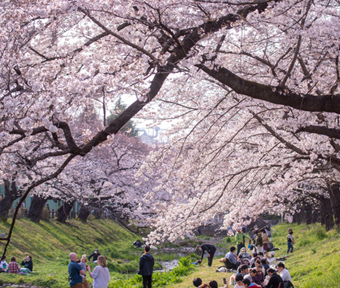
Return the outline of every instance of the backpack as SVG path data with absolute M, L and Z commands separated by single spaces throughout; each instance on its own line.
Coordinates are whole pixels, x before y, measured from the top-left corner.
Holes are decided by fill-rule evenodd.
M 283 281 L 283 288 L 294 288 L 294 287 L 291 281 Z

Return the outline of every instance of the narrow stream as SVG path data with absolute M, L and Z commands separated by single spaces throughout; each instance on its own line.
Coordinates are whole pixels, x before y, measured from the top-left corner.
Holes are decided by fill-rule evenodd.
M 156 271 L 162 272 L 171 270 L 177 266 L 178 266 L 180 258 L 189 256 L 192 253 L 196 253 L 196 252 L 195 248 L 191 247 L 183 247 L 179 248 L 163 248 L 162 250 L 163 254 L 165 252 L 169 254 L 174 254 L 177 259 L 166 261 L 158 261 L 162 264 L 163 268 L 162 270 L 158 270 Z M 225 256 L 224 255 L 228 252 L 222 249 L 218 247 L 214 255 L 214 259 L 218 259 Z M 156 260 L 157 260 L 157 252 L 154 251 L 153 253 Z M 201 255 L 201 252 L 198 254 L 196 255 Z M 205 252 L 205 257 L 207 256 Z

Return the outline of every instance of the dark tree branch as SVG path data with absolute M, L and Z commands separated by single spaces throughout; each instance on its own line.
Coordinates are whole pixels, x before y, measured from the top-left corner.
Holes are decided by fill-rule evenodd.
M 309 126 L 301 127 L 295 131 L 297 132 L 295 133 L 305 132 L 323 135 L 333 138 L 340 139 L 340 130 L 338 129 L 334 129 L 322 126 L 317 126 L 311 125 Z
M 236 75 L 227 69 L 222 67 L 211 69 L 202 64 L 197 64 L 196 66 L 201 69 L 210 76 L 229 87 L 239 94 L 243 94 L 252 98 L 266 101 L 272 103 L 291 107 L 300 110 L 312 112 L 314 111 L 329 112 L 340 114 L 340 95 L 331 95 L 317 96 L 309 94 L 298 94 L 286 89 L 279 87 L 275 87 L 254 82 L 246 80 Z
M 259 122 L 262 126 L 266 128 L 269 133 L 271 134 L 288 148 L 293 151 L 301 155 L 307 155 L 309 154 L 305 152 L 298 147 L 289 142 L 282 137 L 277 133 L 271 127 L 265 123 L 264 122 L 262 118 L 255 113 L 251 112 L 253 115 Z

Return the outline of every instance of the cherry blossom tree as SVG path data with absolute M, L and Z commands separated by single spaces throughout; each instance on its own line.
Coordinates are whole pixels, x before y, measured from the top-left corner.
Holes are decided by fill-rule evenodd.
M 218 172 L 226 165 L 231 165 L 233 178 L 223 173 L 205 175 L 204 179 L 194 178 L 200 170 L 195 171 L 186 182 L 196 184 L 180 196 L 176 214 L 185 219 L 191 197 L 214 185 L 208 182 L 218 177 L 227 178 L 234 187 L 248 176 L 254 179 L 248 184 L 254 199 L 261 199 L 270 189 L 256 189 L 264 181 L 276 181 L 278 191 L 288 192 L 297 179 L 294 175 L 305 176 L 298 181 L 314 176 L 313 170 L 329 168 L 330 172 L 324 181 L 331 187 L 338 178 L 338 117 L 340 110 L 338 87 L 340 77 L 338 66 L 339 42 L 339 3 L 335 0 L 326 2 L 305 0 L 297 1 L 260 0 L 256 1 L 173 0 L 159 1 L 120 0 L 90 1 L 21 1 L 3 1 L 0 5 L 1 16 L 0 47 L 1 151 L 0 162 L 2 179 L 12 179 L 15 174 L 18 187 L 25 187 L 19 205 L 34 188 L 57 177 L 78 155 L 83 157 L 114 134 L 156 97 L 163 104 L 160 113 L 166 114 L 167 105 L 175 107 L 173 119 L 182 119 L 175 124 L 186 124 L 176 130 L 185 133 L 204 124 L 206 129 L 175 140 L 179 144 L 174 171 L 180 171 L 178 164 L 185 152 L 190 161 L 201 161 L 190 154 L 210 150 L 220 162 L 214 164 Z M 75 118 L 87 105 L 102 109 L 123 95 L 134 95 L 137 99 L 108 125 L 86 130 L 77 138 L 71 128 Z M 245 141 L 244 146 L 237 142 L 240 154 L 223 154 L 231 149 L 226 143 L 235 145 L 232 138 L 226 138 L 225 147 L 217 136 L 219 130 Z M 211 207 L 227 210 L 220 205 L 219 197 L 208 197 L 200 214 Z M 253 163 L 254 167 L 245 166 L 244 171 L 234 169 L 237 157 L 240 163 Z M 242 207 L 242 198 L 234 197 L 229 206 Z M 231 191 L 226 184 L 215 188 L 215 194 Z M 183 164 L 189 172 L 190 166 L 205 171 L 199 163 Z M 241 212 L 231 211 L 226 222 L 234 220 Z M 276 193 L 277 211 L 283 210 L 279 203 L 281 193 Z M 259 200 L 248 214 L 261 209 Z M 213 162 L 206 154 L 201 165 Z M 244 134 L 240 131 L 258 131 L 259 135 Z M 1 239 L 9 242 L 12 231 L 11 227 L 8 237 Z M 267 165 L 276 171 L 268 174 Z M 185 85 L 184 79 L 197 87 Z M 197 141 L 206 137 L 211 142 Z M 242 192 L 248 186 L 243 181 Z M 177 234 L 181 231 L 175 229 L 170 233 Z M 245 145 L 250 140 L 251 149 Z M 264 154 L 268 164 L 262 161 Z M 230 162 L 224 163 L 222 156 Z M 217 87 L 223 88 L 223 95 Z M 333 208 L 340 204 L 335 201 Z M 263 139 L 259 136 L 269 134 Z M 179 185 L 174 191 L 182 189 Z

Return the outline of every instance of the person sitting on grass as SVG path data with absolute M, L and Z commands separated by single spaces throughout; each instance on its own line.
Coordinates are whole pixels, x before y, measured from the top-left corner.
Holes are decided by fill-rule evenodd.
M 264 270 L 261 264 L 256 267 L 257 273 L 256 280 L 258 281 L 255 281 L 255 283 L 262 286 L 263 284 L 263 282 L 265 278 L 265 274 L 263 270 Z
M 291 277 L 289 272 L 285 267 L 285 266 L 283 262 L 279 262 L 277 265 L 277 270 L 280 274 L 280 276 L 282 279 L 285 288 L 287 287 L 291 287 L 293 286 L 291 282 Z
M 239 274 L 240 275 L 237 275 L 235 279 L 236 283 L 237 284 L 233 287 L 235 288 L 244 288 L 243 280 L 243 276 Z
M 18 274 L 20 272 L 20 268 L 17 262 L 16 263 L 16 259 L 17 258 L 13 257 L 12 256 L 11 261 L 9 264 L 7 272 L 9 273 L 13 273 Z
M 200 287 L 202 284 L 202 279 L 200 278 L 195 278 L 193 281 L 193 285 L 196 287 Z
M 212 288 L 218 288 L 218 283 L 214 280 L 213 280 L 209 282 L 209 287 Z
M 209 282 L 209 287 L 212 288 L 218 288 L 218 283 L 214 280 L 213 280 Z M 226 283 L 224 287 L 222 288 L 229 288 L 228 284 Z M 224 279 L 225 281 L 225 278 Z
M 275 255 L 276 255 L 275 251 L 271 251 L 269 255 L 268 262 L 269 265 L 274 265 L 274 264 L 276 260 Z
M 252 257 L 250 261 L 250 266 L 253 267 L 254 267 L 253 264 L 254 266 L 254 262 L 255 262 L 258 255 L 256 252 L 253 252 L 252 255 Z
M 243 277 L 243 279 L 249 278 L 247 279 L 251 280 L 252 278 L 249 273 L 248 268 L 248 266 L 244 264 L 245 265 L 241 265 L 239 269 L 239 273 L 237 275 L 236 273 L 236 277 L 238 275 L 242 275 Z
M 94 262 L 95 264 L 98 258 L 101 254 L 99 253 L 98 249 L 95 249 L 94 252 L 94 254 L 93 252 L 90 256 L 89 254 L 88 261 L 91 261 L 92 256 L 93 258 L 92 262 Z
M 142 247 L 143 243 L 138 239 L 139 240 L 137 240 L 132 244 L 137 248 L 138 248 Z
M 267 272 L 270 277 L 268 284 L 263 287 L 266 288 L 283 288 L 283 282 L 281 277 L 277 274 L 276 273 L 275 269 L 271 268 L 270 267 L 267 271 Z
M 246 252 L 246 248 L 244 247 L 242 247 L 238 256 L 240 257 L 242 254 L 242 258 L 250 258 L 250 256 L 248 252 Z
M 33 270 L 33 266 L 32 257 L 29 255 L 27 255 L 23 260 L 21 263 L 21 266 L 24 266 L 24 268 L 20 268 L 20 272 L 27 273 L 31 273 Z
M 0 273 L 2 272 L 6 272 L 8 268 L 8 265 L 6 261 L 6 256 L 2 256 L 0 264 Z
M 230 250 L 225 256 L 225 258 L 231 263 L 232 269 L 237 269 L 240 264 L 241 264 L 237 259 L 235 255 L 236 248 L 233 245 L 231 248 L 230 246 Z
M 252 277 L 251 282 L 256 284 L 262 286 L 262 284 L 264 280 L 264 275 L 262 271 L 262 268 L 258 268 L 260 267 L 256 268 L 250 269 L 250 276 Z
M 254 288 L 261 288 L 261 286 L 251 282 L 250 280 L 246 278 L 246 279 L 243 280 L 244 287 L 247 288 L 249 287 Z
M 202 260 L 198 260 L 192 264 L 197 265 L 201 266 Z
M 263 259 L 261 260 L 262 266 L 263 267 L 265 272 L 265 277 L 267 274 L 266 275 L 267 272 L 266 271 L 271 267 L 267 264 L 267 260 L 265 259 Z

